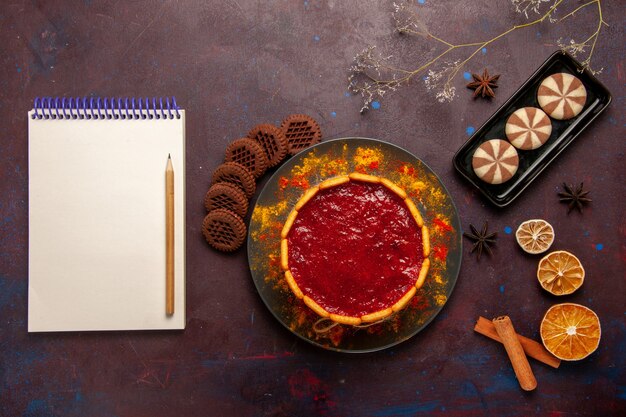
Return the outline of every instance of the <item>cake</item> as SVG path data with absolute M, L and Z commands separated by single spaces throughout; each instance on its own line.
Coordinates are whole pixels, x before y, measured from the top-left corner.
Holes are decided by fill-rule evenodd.
M 281 232 L 281 265 L 287 283 L 292 293 L 318 315 L 338 323 L 354 326 L 381 320 L 404 308 L 424 282 L 430 265 L 428 257 L 430 251 L 429 232 L 418 209 L 402 188 L 385 178 L 357 173 L 330 178 L 307 190 L 297 202 L 288 217 Z
M 517 171 L 519 164 L 519 159 L 517 151 L 511 144 L 504 140 L 498 139 L 492 139 L 481 144 L 474 153 L 472 160 L 472 166 L 475 173 L 482 181 L 495 185 L 503 183 L 511 179 Z

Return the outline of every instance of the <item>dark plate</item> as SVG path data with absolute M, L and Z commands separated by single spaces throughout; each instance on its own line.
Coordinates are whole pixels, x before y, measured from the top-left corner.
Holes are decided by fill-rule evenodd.
M 327 349 L 345 352 L 370 352 L 390 347 L 410 338 L 428 325 L 441 310 L 452 293 L 460 267 L 462 254 L 461 227 L 457 212 L 451 197 L 437 176 L 420 160 L 402 148 L 378 140 L 359 138 L 347 138 L 323 142 L 294 156 L 278 169 L 260 193 L 250 221 L 248 244 L 248 257 L 252 278 L 262 299 L 278 321 L 296 335 L 313 344 Z M 300 300 L 293 296 L 286 283 L 279 263 L 280 251 L 280 232 L 290 211 L 306 189 L 328 178 L 357 171 L 387 177 L 404 188 L 419 208 L 431 233 L 431 265 L 426 282 L 404 309 L 387 321 L 365 328 L 338 325 L 323 333 L 316 332 L 313 327 L 320 318 Z
M 453 163 L 456 169 L 494 204 L 499 207 L 504 207 L 512 202 L 611 102 L 611 94 L 588 70 L 581 70 L 582 65 L 567 53 L 558 51 L 548 58 L 542 65 L 471 137 L 459 150 L 453 158 Z M 587 100 L 582 112 L 571 120 L 552 120 L 552 135 L 544 145 L 534 150 L 518 150 L 519 160 L 519 167 L 513 178 L 502 184 L 494 185 L 484 182 L 477 177 L 472 168 L 472 157 L 477 147 L 487 140 L 498 138 L 506 140 L 505 125 L 508 118 L 515 110 L 527 106 L 540 107 L 537 100 L 537 91 L 540 84 L 547 76 L 562 72 L 570 73 L 580 79 L 587 91 Z

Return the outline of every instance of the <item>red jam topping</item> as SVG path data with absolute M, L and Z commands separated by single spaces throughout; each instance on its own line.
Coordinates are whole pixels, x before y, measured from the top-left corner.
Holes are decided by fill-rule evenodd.
M 392 306 L 415 285 L 424 259 L 421 231 L 402 199 L 383 185 L 356 181 L 352 181 L 320 191 L 301 208 L 288 235 L 288 258 L 289 268 L 296 282 L 302 291 L 330 313 L 354 317 L 370 314 Z

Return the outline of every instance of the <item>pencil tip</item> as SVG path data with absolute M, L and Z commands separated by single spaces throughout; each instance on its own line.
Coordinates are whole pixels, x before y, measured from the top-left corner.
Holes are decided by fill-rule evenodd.
M 171 159 L 171 156 L 168 152 L 168 159 Z

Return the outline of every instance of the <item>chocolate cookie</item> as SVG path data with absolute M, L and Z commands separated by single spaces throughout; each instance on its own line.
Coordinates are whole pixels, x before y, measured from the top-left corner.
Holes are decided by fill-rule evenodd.
M 552 130 L 552 125 L 548 116 L 540 109 L 533 107 L 525 107 L 517 110 L 508 117 L 505 127 L 505 131 L 507 138 L 515 148 L 526 150 L 530 150 L 538 148 L 544 144 L 550 137 Z
M 481 180 L 490 184 L 501 184 L 511 179 L 518 169 L 519 159 L 516 149 L 511 144 L 504 140 L 498 139 L 492 139 L 481 144 L 476 150 L 472 159 L 472 166 L 475 173 Z
M 587 95 L 585 87 L 579 79 L 568 73 L 556 73 L 544 79 L 539 86 L 537 98 L 540 106 L 550 117 L 559 120 L 565 120 L 570 119 L 578 115 L 582 110 L 586 102 Z
M 217 183 L 210 187 L 205 197 L 204 202 L 205 207 L 209 212 L 218 209 L 226 209 L 234 213 L 243 218 L 246 214 L 248 209 L 248 201 L 244 192 L 238 187 L 230 183 L 223 182 L 221 183 Z
M 264 174 L 268 166 L 268 161 L 264 150 L 262 146 L 254 140 L 247 138 L 243 138 L 234 141 L 226 148 L 225 155 L 225 162 L 236 162 L 243 166 L 256 178 L 258 178 Z
M 236 214 L 226 209 L 216 209 L 207 214 L 202 225 L 202 233 L 209 244 L 216 249 L 225 252 L 230 252 L 240 248 L 245 239 L 247 231 L 244 221 Z
M 292 156 L 304 149 L 321 141 L 321 131 L 317 122 L 311 116 L 300 114 L 293 114 L 282 120 L 281 129 L 284 133 L 288 143 L 288 152 Z
M 211 185 L 221 182 L 225 182 L 234 184 L 244 191 L 247 198 L 251 198 L 254 194 L 256 187 L 254 178 L 250 172 L 243 166 L 235 162 L 227 162 L 222 164 L 213 172 Z
M 287 154 L 287 140 L 282 130 L 270 124 L 261 124 L 256 126 L 248 133 L 248 137 L 259 143 L 263 148 L 266 154 L 269 163 L 269 167 L 277 166 L 283 160 Z

